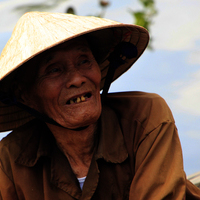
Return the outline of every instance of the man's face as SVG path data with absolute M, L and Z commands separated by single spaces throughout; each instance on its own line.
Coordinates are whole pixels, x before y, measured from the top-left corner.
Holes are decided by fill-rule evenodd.
M 86 41 L 82 40 L 74 40 L 55 48 L 46 55 L 35 62 L 40 64 L 36 80 L 31 90 L 25 95 L 25 104 L 52 118 L 61 125 L 67 128 L 73 129 L 90 125 L 91 124 L 96 123 L 101 113 L 100 83 L 101 79 L 101 73 L 98 65 Z

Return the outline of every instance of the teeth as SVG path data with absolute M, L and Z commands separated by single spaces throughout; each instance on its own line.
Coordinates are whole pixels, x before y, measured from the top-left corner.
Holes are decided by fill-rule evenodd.
M 83 96 L 81 96 L 81 101 L 85 101 L 85 97 Z
M 78 97 L 76 102 L 78 103 L 82 100 Z
M 82 96 L 80 97 L 79 97 L 75 99 L 71 99 L 69 103 L 71 104 L 83 102 L 88 98 L 83 96 Z

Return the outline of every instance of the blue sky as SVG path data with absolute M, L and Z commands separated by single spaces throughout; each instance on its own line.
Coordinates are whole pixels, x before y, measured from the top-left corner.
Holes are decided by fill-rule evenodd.
M 187 176 L 200 170 L 200 93 L 200 17 L 199 11 L 200 5 L 200 0 L 155 0 L 158 11 L 158 15 L 155 17 L 153 26 L 151 28 L 151 34 L 154 39 L 153 43 L 154 51 L 147 50 L 128 72 L 123 75 L 116 81 L 112 84 L 110 92 L 121 91 L 142 91 L 158 93 L 164 98 L 172 110 L 178 129 L 183 151 L 184 161 L 184 166 Z M 17 5 L 34 2 L 45 2 L 41 0 L 0 0 L 0 12 L 2 17 L 0 19 L 0 52 L 9 38 L 13 28 L 22 13 L 14 12 L 13 8 Z M 128 0 L 118 1 L 110 0 L 111 4 L 108 8 L 105 17 L 111 19 L 125 23 L 133 23 L 133 19 L 128 12 L 129 9 L 136 10 L 141 6 L 135 1 Z M 59 12 L 64 12 L 68 6 L 74 6 L 78 15 L 95 15 L 99 13 L 98 0 L 69 0 L 62 3 L 52 11 Z M 0 138 L 4 136 L 1 132 Z

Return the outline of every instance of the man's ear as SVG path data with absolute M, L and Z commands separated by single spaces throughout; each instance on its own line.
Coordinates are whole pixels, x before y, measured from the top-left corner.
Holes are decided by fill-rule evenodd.
M 15 84 L 14 90 L 14 94 L 18 102 L 19 102 L 28 106 L 30 103 L 30 95 L 27 94 L 27 90 L 25 90 L 25 89 L 22 85 L 18 84 Z

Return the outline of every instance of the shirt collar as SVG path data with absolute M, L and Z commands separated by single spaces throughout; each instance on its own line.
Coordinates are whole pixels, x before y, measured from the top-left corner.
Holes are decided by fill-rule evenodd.
M 25 141 L 20 142 L 23 144 L 20 147 L 19 152 L 16 157 L 15 160 L 17 163 L 30 167 L 34 166 L 37 162 L 40 157 L 46 156 L 50 157 L 53 148 L 54 140 L 53 136 L 47 127 L 44 123 L 38 120 L 34 120 L 30 122 L 24 127 L 20 128 L 21 133 L 25 132 L 27 136 L 27 139 L 21 138 Z
M 124 161 L 128 156 L 128 152 L 127 152 L 122 132 L 120 126 L 119 120 L 116 114 L 112 109 L 107 106 L 103 106 L 102 113 L 100 119 L 100 132 L 98 145 L 95 157 L 96 160 L 102 158 L 108 162 L 116 163 L 120 163 Z M 26 134 L 30 134 L 25 145 L 21 148 L 17 157 L 16 158 L 16 162 L 23 165 L 28 166 L 34 166 L 37 162 L 40 157 L 45 156 L 50 156 L 52 152 L 52 146 L 55 142 L 53 136 L 44 123 L 36 120 L 33 120 L 37 122 L 33 122 L 28 126 L 29 133 L 26 128 L 20 130 L 26 132 Z
M 124 139 L 121 128 L 120 127 L 120 123 L 118 118 L 116 114 L 111 108 L 107 106 L 103 106 L 102 112 L 100 120 L 101 124 L 101 127 L 99 139 L 99 144 L 98 146 L 96 156 L 95 154 L 96 159 L 102 158 L 106 160 L 108 162 L 116 163 L 120 163 L 124 161 L 128 156 L 128 153 L 126 148 Z

